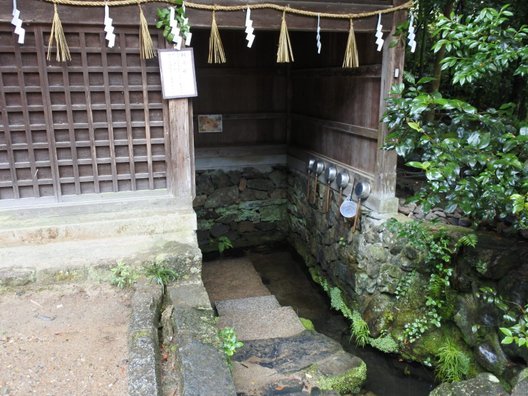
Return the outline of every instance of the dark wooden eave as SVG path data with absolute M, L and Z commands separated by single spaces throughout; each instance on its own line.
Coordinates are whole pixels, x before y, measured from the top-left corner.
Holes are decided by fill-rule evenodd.
M 394 5 L 392 0 L 377 0 L 373 1 L 365 0 L 320 1 L 284 0 L 269 0 L 270 3 L 306 10 L 334 13 L 358 13 L 385 9 Z M 63 24 L 75 24 L 102 25 L 104 14 L 103 7 L 93 7 L 63 6 L 58 6 L 60 18 Z M 26 0 L 17 2 L 21 13 L 21 17 L 25 24 L 38 23 L 50 24 L 53 16 L 53 4 L 40 0 Z M 274 10 L 261 9 L 252 11 L 253 26 L 258 30 L 279 30 L 281 22 L 281 13 Z M 139 25 L 139 18 L 137 6 L 113 7 L 110 12 L 116 26 L 121 25 Z M 216 19 L 220 29 L 244 29 L 245 11 L 235 11 L 227 12 L 217 11 Z M 287 17 L 288 30 L 311 31 L 316 29 L 316 18 L 297 15 L 289 13 Z M 192 28 L 202 28 L 209 29 L 211 25 L 211 11 L 205 10 L 197 10 L 188 8 L 187 12 Z M 320 28 L 324 31 L 349 31 L 349 21 L 345 19 L 332 19 L 322 18 Z M 354 26 L 356 31 L 374 31 L 376 27 L 377 17 L 355 19 Z M 199 3 L 225 5 L 229 6 L 262 3 L 262 0 L 249 0 L 245 1 L 233 0 L 195 0 Z M 12 0 L 0 0 L 0 22 L 7 22 L 11 21 Z M 142 5 L 149 24 L 153 25 L 155 20 L 155 10 L 165 3 L 154 3 Z M 392 27 L 392 14 L 387 14 L 382 17 L 383 30 L 388 32 Z

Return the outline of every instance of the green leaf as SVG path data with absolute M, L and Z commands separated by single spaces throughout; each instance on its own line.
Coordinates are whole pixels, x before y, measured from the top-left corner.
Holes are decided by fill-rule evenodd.
M 407 123 L 410 128 L 419 132 L 423 131 L 419 123 L 408 121 Z
M 508 336 L 509 337 L 505 337 L 501 342 L 501 344 L 505 344 L 506 345 L 510 344 L 514 341 L 513 338 Z
M 512 331 L 508 328 L 501 327 L 499 330 L 505 335 L 511 337 L 513 336 Z
M 426 84 L 428 83 L 436 80 L 436 78 L 432 77 L 422 77 L 422 78 L 418 80 L 417 84 L 420 85 Z
M 431 163 L 426 161 L 427 162 L 422 162 L 412 161 L 407 163 L 406 164 L 406 165 L 412 167 L 424 170 L 427 170 L 431 165 Z
M 433 170 L 429 170 L 426 172 L 426 176 L 428 180 L 441 180 L 442 178 L 442 174 L 440 170 L 436 169 L 431 169 Z

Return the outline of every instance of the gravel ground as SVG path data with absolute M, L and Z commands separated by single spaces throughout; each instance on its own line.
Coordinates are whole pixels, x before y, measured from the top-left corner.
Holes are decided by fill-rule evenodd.
M 88 284 L 58 285 L 20 289 L 16 291 L 5 291 L 0 294 L 0 395 L 98 395 L 127 395 L 127 332 L 130 313 L 130 292 L 117 289 L 109 285 Z

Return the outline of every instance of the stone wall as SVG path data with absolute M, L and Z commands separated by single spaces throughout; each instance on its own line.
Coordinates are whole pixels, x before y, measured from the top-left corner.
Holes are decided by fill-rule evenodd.
M 193 204 L 198 220 L 198 241 L 203 252 L 210 252 L 218 250 L 218 239 L 223 236 L 227 236 L 235 248 L 257 245 L 285 240 L 287 228 L 286 212 L 287 198 L 287 168 L 278 166 L 274 167 L 246 168 L 241 170 L 231 170 L 227 171 L 217 170 L 197 171 L 196 178 L 196 197 Z
M 368 325 L 373 346 L 382 344 L 389 336 L 398 342 L 399 353 L 406 358 L 422 362 L 434 363 L 439 346 L 451 340 L 462 351 L 471 357 L 472 372 L 489 371 L 503 379 L 513 381 L 514 376 L 528 361 L 528 348 L 501 345 L 498 327 L 503 325 L 502 314 L 497 308 L 476 296 L 482 286 L 492 287 L 505 299 L 521 305 L 528 303 L 528 247 L 525 241 L 501 239 L 496 234 L 479 234 L 479 244 L 476 249 L 465 249 L 453 262 L 454 273 L 451 280 L 451 313 L 443 320 L 441 328 L 433 328 L 414 342 L 401 341 L 405 326 L 427 312 L 425 301 L 431 270 L 424 265 L 423 256 L 405 240 L 398 239 L 386 228 L 386 221 L 392 216 L 382 216 L 364 208 L 358 229 L 352 233 L 352 222 L 345 220 L 339 213 L 339 198 L 334 191 L 330 194 L 331 202 L 328 212 L 324 213 L 325 186 L 320 185 L 316 203 L 309 203 L 306 194 L 306 175 L 280 166 L 226 171 L 197 171 L 197 195 L 194 204 L 198 219 L 198 240 L 203 252 L 217 251 L 219 237 L 227 236 L 237 248 L 287 240 L 303 258 L 309 267 L 342 291 L 348 304 L 361 315 Z M 472 231 L 468 228 L 446 226 L 450 235 L 459 236 Z M 397 215 L 400 221 L 410 221 L 405 216 Z
M 387 229 L 385 224 L 388 218 L 364 210 L 359 228 L 353 234 L 351 222 L 345 220 L 339 213 L 339 204 L 337 194 L 332 194 L 330 210 L 323 214 L 324 187 L 321 186 L 316 204 L 310 204 L 306 197 L 306 176 L 293 171 L 289 177 L 289 201 L 288 205 L 289 229 L 288 240 L 310 267 L 341 289 L 352 308 L 358 311 L 368 324 L 372 338 L 389 334 L 396 340 L 401 339 L 405 324 L 411 322 L 421 313 L 426 312 L 425 297 L 431 269 L 423 266 L 423 257 L 404 240 L 398 240 Z M 528 303 L 528 245 L 521 241 L 502 239 L 492 234 L 479 234 L 479 243 L 476 249 L 466 248 L 453 264 L 455 271 L 452 279 L 453 301 L 453 312 L 440 328 L 433 328 L 414 343 L 400 342 L 400 354 L 407 358 L 423 362 L 435 362 L 438 347 L 449 339 L 456 343 L 459 348 L 471 356 L 473 373 L 480 371 L 489 371 L 506 380 L 512 380 L 516 373 L 528 363 L 528 348 L 506 347 L 500 345 L 498 330 L 503 315 L 492 305 L 477 297 L 477 293 L 482 286 L 491 286 L 507 300 L 523 305 Z M 459 236 L 472 231 L 466 228 L 446 226 L 449 233 Z M 403 215 L 396 215 L 400 221 L 409 221 Z M 406 298 L 401 297 L 405 288 Z

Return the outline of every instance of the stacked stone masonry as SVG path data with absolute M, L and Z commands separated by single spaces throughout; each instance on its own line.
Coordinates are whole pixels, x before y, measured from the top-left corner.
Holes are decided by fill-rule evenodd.
M 243 170 L 221 171 L 198 171 L 196 175 L 196 197 L 193 204 L 198 218 L 198 241 L 203 252 L 217 251 L 219 238 L 226 236 L 236 248 L 269 243 L 284 240 L 286 236 L 287 224 L 286 217 L 287 195 L 287 170 L 283 167 L 247 168 Z

